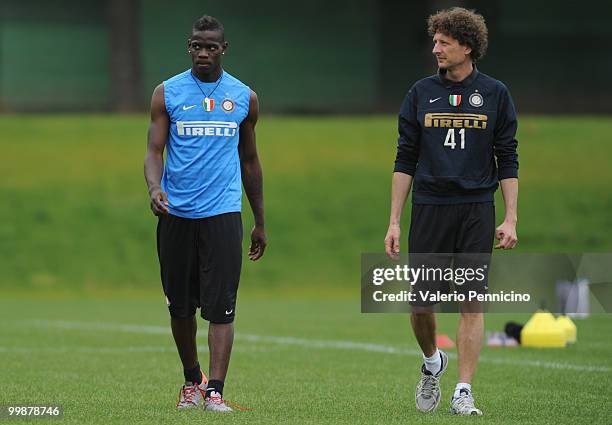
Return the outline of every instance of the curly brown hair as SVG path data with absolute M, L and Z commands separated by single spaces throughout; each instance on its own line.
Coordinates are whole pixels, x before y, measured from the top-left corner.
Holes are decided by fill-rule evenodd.
M 441 33 L 457 40 L 460 44 L 469 46 L 472 50 L 470 54 L 473 61 L 477 61 L 483 57 L 486 51 L 488 44 L 488 32 L 484 17 L 473 10 L 469 10 L 459 7 L 452 8 L 440 11 L 430 16 L 427 21 L 429 35 L 433 37 L 437 33 Z

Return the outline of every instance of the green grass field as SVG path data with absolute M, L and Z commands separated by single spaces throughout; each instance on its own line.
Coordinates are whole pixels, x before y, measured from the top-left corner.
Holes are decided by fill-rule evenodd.
M 244 263 L 238 308 L 236 345 L 226 389 L 226 398 L 255 410 L 215 419 L 203 412 L 176 412 L 174 405 L 183 374 L 168 329 L 168 318 L 160 287 L 154 240 L 155 218 L 150 214 L 142 170 L 147 122 L 145 116 L 1 116 L 3 164 L 0 190 L 5 206 L 0 211 L 0 293 L 0 403 L 61 403 L 66 410 L 62 423 L 182 423 L 192 420 L 239 423 L 456 423 L 475 419 L 450 417 L 447 401 L 455 382 L 456 364 L 453 360 L 443 381 L 441 410 L 427 417 L 415 411 L 413 396 L 421 361 L 405 315 L 366 315 L 359 312 L 360 253 L 381 251 L 388 218 L 389 187 L 396 139 L 394 117 L 296 118 L 263 116 L 258 127 L 259 150 L 264 168 L 269 249 L 260 264 Z M 612 118 L 523 117 L 520 122 L 519 251 L 524 252 L 599 252 L 611 250 L 612 200 L 612 146 L 605 141 L 612 132 Z M 612 392 L 612 346 L 609 316 L 594 316 L 578 322 L 578 344 L 561 350 L 485 349 L 474 384 L 475 395 L 486 416 L 475 420 L 484 423 L 606 423 L 612 415 L 609 399 Z M 500 330 L 507 319 L 525 321 L 527 317 L 488 315 L 486 329 Z M 442 315 L 439 330 L 454 336 L 456 315 Z M 246 208 L 245 227 L 253 221 Z M 498 196 L 498 218 L 504 213 Z M 205 350 L 201 351 L 202 364 L 207 363 Z
M 405 315 L 361 315 L 357 301 L 250 296 L 241 298 L 235 347 L 225 397 L 243 406 L 255 409 L 224 418 L 214 417 L 214 423 L 426 423 L 444 424 L 472 422 L 474 418 L 455 418 L 448 413 L 448 401 L 456 380 L 456 362 L 453 358 L 442 383 L 443 399 L 439 410 L 431 415 L 422 415 L 414 408 L 414 386 L 419 376 L 420 358 Z M 66 411 L 62 422 L 73 424 L 184 423 L 191 420 L 211 422 L 211 414 L 203 411 L 177 412 L 174 407 L 182 376 L 161 298 L 129 297 L 125 299 L 4 300 L 0 304 L 2 379 L 2 403 L 61 403 Z M 543 350 L 510 348 L 484 349 L 474 388 L 477 399 L 486 416 L 476 420 L 480 423 L 508 424 L 513 423 L 607 423 L 611 413 L 609 404 L 612 343 L 609 339 L 609 317 L 597 316 L 578 322 L 579 343 L 566 349 Z M 442 315 L 439 330 L 454 335 L 455 315 Z M 487 328 L 502 328 L 505 318 L 498 314 L 487 317 Z M 205 339 L 201 338 L 201 361 L 206 362 Z

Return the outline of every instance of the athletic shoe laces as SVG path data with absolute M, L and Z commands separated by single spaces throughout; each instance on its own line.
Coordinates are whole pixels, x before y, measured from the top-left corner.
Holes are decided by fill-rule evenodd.
M 225 401 L 221 396 L 215 395 L 210 395 L 205 399 L 212 403 L 217 404 L 224 404 L 225 402 Z
M 431 398 L 433 395 L 433 393 L 437 386 L 437 379 L 432 375 L 428 375 L 424 374 L 421 381 L 421 395 L 425 398 Z
M 181 404 L 196 404 L 195 400 L 196 394 L 196 387 L 194 386 L 183 386 L 183 387 L 181 391 Z
M 475 409 L 474 402 L 474 400 L 471 394 L 466 392 L 461 392 L 459 397 L 455 399 L 454 404 L 462 411 Z

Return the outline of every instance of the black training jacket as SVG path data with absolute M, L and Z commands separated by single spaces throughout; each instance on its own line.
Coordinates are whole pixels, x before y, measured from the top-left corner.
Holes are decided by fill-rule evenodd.
M 399 115 L 399 137 L 394 171 L 413 175 L 413 204 L 449 204 L 483 202 L 491 202 L 499 180 L 518 177 L 518 162 L 516 133 L 517 127 L 516 112 L 508 90 L 504 84 L 480 72 L 474 66 L 474 70 L 463 82 L 451 82 L 441 73 L 420 80 L 410 89 L 402 104 Z

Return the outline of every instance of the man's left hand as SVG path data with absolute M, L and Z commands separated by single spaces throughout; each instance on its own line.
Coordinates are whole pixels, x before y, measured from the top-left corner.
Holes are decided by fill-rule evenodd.
M 264 227 L 255 225 L 251 232 L 251 243 L 248 255 L 250 260 L 256 261 L 263 256 L 267 243 Z
M 517 224 L 505 221 L 496 229 L 495 234 L 496 239 L 500 241 L 495 247 L 495 249 L 512 249 L 517 245 L 518 241 L 516 230 L 516 225 Z

